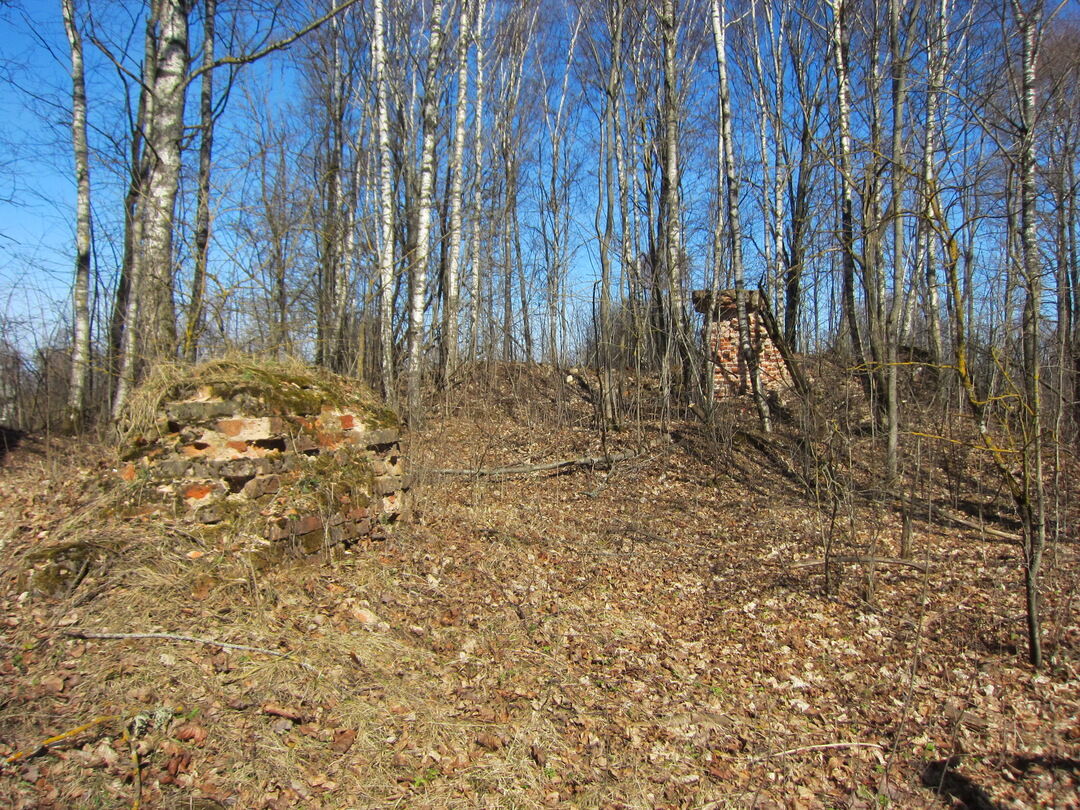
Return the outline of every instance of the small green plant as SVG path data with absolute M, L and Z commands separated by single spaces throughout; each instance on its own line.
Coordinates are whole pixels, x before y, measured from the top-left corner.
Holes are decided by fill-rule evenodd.
M 414 790 L 421 790 L 436 779 L 439 775 L 439 771 L 433 767 L 429 767 L 413 779 L 411 785 Z

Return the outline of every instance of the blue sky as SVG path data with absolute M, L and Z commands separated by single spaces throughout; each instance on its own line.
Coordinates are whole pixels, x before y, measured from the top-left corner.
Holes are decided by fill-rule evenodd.
M 72 271 L 74 186 L 67 108 L 71 102 L 66 59 L 68 52 L 58 3 L 32 3 L 21 9 L 5 4 L 0 10 L 0 147 L 0 303 L 5 333 L 15 329 L 15 342 L 25 349 L 47 342 L 59 314 L 66 311 Z M 12 334 L 0 334 L 0 338 L 12 339 Z

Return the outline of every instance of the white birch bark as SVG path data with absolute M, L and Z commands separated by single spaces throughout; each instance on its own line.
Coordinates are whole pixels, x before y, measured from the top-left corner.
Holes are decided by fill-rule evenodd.
M 374 0 L 374 28 L 372 42 L 377 97 L 376 108 L 376 121 L 379 158 L 379 240 L 377 265 L 379 300 L 379 323 L 381 379 L 384 397 L 392 401 L 394 389 L 393 338 L 392 328 L 394 277 L 394 210 L 392 168 L 392 154 L 390 145 L 387 76 L 385 9 L 384 0 Z
M 471 242 L 470 248 L 472 271 L 470 278 L 470 311 L 469 342 L 471 359 L 477 359 L 479 350 L 479 331 L 482 303 L 483 262 L 481 232 L 483 200 L 484 140 L 484 103 L 485 85 L 484 62 L 485 51 L 483 38 L 486 13 L 486 0 L 475 0 L 474 21 L 474 41 L 476 49 L 476 69 L 474 123 L 473 205 L 476 211 L 472 221 Z
M 663 0 L 660 12 L 660 23 L 663 57 L 663 85 L 662 194 L 661 207 L 665 277 L 668 289 L 667 326 L 661 369 L 661 392 L 663 400 L 663 422 L 667 422 L 672 401 L 672 375 L 675 350 L 684 338 L 684 310 L 681 279 L 682 242 L 678 143 L 679 137 L 676 62 L 676 23 L 675 0 Z
M 744 276 L 741 218 L 739 208 L 739 184 L 735 168 L 730 95 L 727 66 L 726 21 L 721 0 L 711 0 L 711 18 L 718 73 L 718 96 L 722 137 L 721 158 L 725 180 L 725 211 L 735 286 L 741 361 L 748 374 L 752 396 L 765 432 L 771 431 L 769 408 L 762 391 L 757 357 L 751 341 Z
M 1041 365 L 1039 339 L 1042 301 L 1041 258 L 1037 238 L 1036 129 L 1036 66 L 1041 39 L 1040 35 L 1044 7 L 1040 0 L 1025 7 L 1021 0 L 1010 0 L 1022 45 L 1022 79 L 1019 102 L 1020 119 L 1016 147 L 1020 190 L 1020 220 L 1021 274 L 1026 291 L 1023 322 L 1024 389 L 1027 443 L 1024 449 L 1023 480 L 1025 503 L 1019 504 L 1024 528 L 1024 573 L 1030 664 L 1037 669 L 1042 666 L 1039 578 L 1046 533 L 1041 395 Z
M 72 91 L 72 137 L 77 197 L 76 202 L 76 249 L 73 294 L 73 343 L 67 407 L 67 421 L 72 429 L 80 428 L 85 416 L 90 364 L 90 323 L 89 300 L 91 251 L 91 226 L 89 157 L 87 137 L 87 105 L 82 40 L 75 17 L 75 0 L 62 0 L 62 14 L 70 51 Z
M 445 283 L 445 302 L 442 333 L 443 348 L 441 376 L 445 381 L 453 373 L 458 363 L 458 325 L 461 257 L 462 253 L 462 219 L 464 179 L 464 169 L 463 165 L 466 130 L 468 75 L 468 46 L 471 35 L 469 15 L 472 5 L 469 0 L 459 0 L 460 4 L 458 29 L 457 58 L 458 65 L 455 114 L 449 170 L 451 175 L 450 187 L 449 250 Z
M 943 87 L 946 56 L 945 49 L 948 38 L 948 19 L 951 12 L 952 0 L 936 0 L 930 12 L 932 19 L 928 24 L 927 60 L 928 64 L 928 82 L 926 102 L 925 137 L 921 179 L 924 201 L 924 219 L 929 223 L 937 193 L 936 168 L 935 158 L 939 100 Z M 926 310 L 931 362 L 936 364 L 941 362 L 943 348 L 940 315 L 939 288 L 938 290 L 936 240 L 929 237 L 929 227 L 919 227 L 920 240 L 925 246 L 925 252 L 917 248 L 916 256 L 925 263 L 924 277 L 926 286 Z
M 444 0 L 435 0 L 432 12 L 430 38 L 426 64 L 421 107 L 421 125 L 422 137 L 417 208 L 418 212 L 416 247 L 410 264 L 409 283 L 410 304 L 409 309 L 407 382 L 407 405 L 410 419 L 420 415 L 420 388 L 423 362 L 424 309 L 427 287 L 427 268 L 430 251 L 430 240 L 435 163 L 434 158 L 437 124 L 436 120 L 440 89 L 436 81 L 438 66 L 442 54 Z
M 188 41 L 189 0 L 156 0 L 157 12 L 153 81 L 151 87 L 143 90 L 153 95 L 147 127 L 147 142 L 151 163 L 143 198 L 145 209 L 142 243 L 144 268 L 142 296 L 146 305 L 143 321 L 144 329 L 142 353 L 149 362 L 172 357 L 176 350 L 176 319 L 174 298 L 173 225 L 181 168 L 181 143 L 184 132 L 184 116 L 189 58 Z
M 837 84 L 837 107 L 840 143 L 840 168 L 842 192 L 841 213 L 842 271 L 842 308 L 854 354 L 858 363 L 865 364 L 864 350 L 855 304 L 854 289 L 855 277 L 854 242 L 854 214 L 851 135 L 850 126 L 850 78 L 847 62 L 847 51 L 844 21 L 845 9 L 845 0 L 828 0 L 832 15 L 830 31 L 830 49 L 832 53 Z

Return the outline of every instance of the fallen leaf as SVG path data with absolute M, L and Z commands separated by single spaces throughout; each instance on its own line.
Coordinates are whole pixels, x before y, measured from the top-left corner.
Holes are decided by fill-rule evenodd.
M 330 749 L 336 753 L 345 753 L 352 745 L 357 733 L 356 729 L 339 729 L 334 732 L 334 738 Z
M 207 738 L 208 733 L 204 727 L 193 723 L 188 723 L 182 725 L 176 729 L 173 736 L 182 741 L 189 741 L 197 745 L 202 743 Z
M 272 702 L 268 702 L 262 706 L 262 710 L 265 714 L 281 718 L 285 718 L 298 723 L 303 721 L 304 717 L 302 713 L 295 709 L 284 707 Z
M 65 685 L 64 678 L 58 675 L 53 675 L 42 678 L 41 682 L 41 686 L 46 693 L 51 694 L 59 694 L 63 692 Z

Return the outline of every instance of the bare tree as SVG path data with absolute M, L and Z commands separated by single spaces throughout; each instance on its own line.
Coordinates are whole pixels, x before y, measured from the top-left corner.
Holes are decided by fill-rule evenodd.
M 82 40 L 76 19 L 75 0 L 62 0 L 63 19 L 71 55 L 72 107 L 72 134 L 77 194 L 76 207 L 76 251 L 73 296 L 74 335 L 67 409 L 69 425 L 74 428 L 81 426 L 85 415 L 90 374 L 90 314 L 89 299 L 91 256 L 91 194 L 87 132 L 87 105 Z
M 464 175 L 464 155 L 466 131 L 468 76 L 468 47 L 471 36 L 470 14 L 472 7 L 470 0 L 459 0 L 458 39 L 456 54 L 458 70 L 451 157 L 449 167 L 451 177 L 450 190 L 449 254 L 444 289 L 445 300 L 442 329 L 442 358 L 440 376 L 445 381 L 458 364 L 458 332 L 460 277 L 463 241 Z
M 741 361 L 749 373 L 751 391 L 764 431 L 771 432 L 769 408 L 762 390 L 757 356 L 751 341 L 747 304 L 742 246 L 742 231 L 739 207 L 739 183 L 735 168 L 727 62 L 726 22 L 724 8 L 720 0 L 712 0 L 711 16 L 718 73 L 718 97 L 722 146 L 720 158 L 723 169 L 725 192 L 723 207 L 734 275 Z
M 424 75 L 421 109 L 422 142 L 420 156 L 420 173 L 417 206 L 416 248 L 409 264 L 409 320 L 407 374 L 407 409 L 412 418 L 418 417 L 420 413 L 421 379 L 423 368 L 424 313 L 427 290 L 427 268 L 430 251 L 430 238 L 435 165 L 436 119 L 439 101 L 438 70 L 442 49 L 444 0 L 435 0 L 431 13 L 429 42 Z
M 217 0 L 204 0 L 203 54 L 199 112 L 200 116 L 199 134 L 200 139 L 194 248 L 194 268 L 181 353 L 190 362 L 196 362 L 199 335 L 202 330 L 210 231 L 210 184 L 213 147 L 214 115 L 213 65 L 214 59 L 215 28 L 217 13 Z

